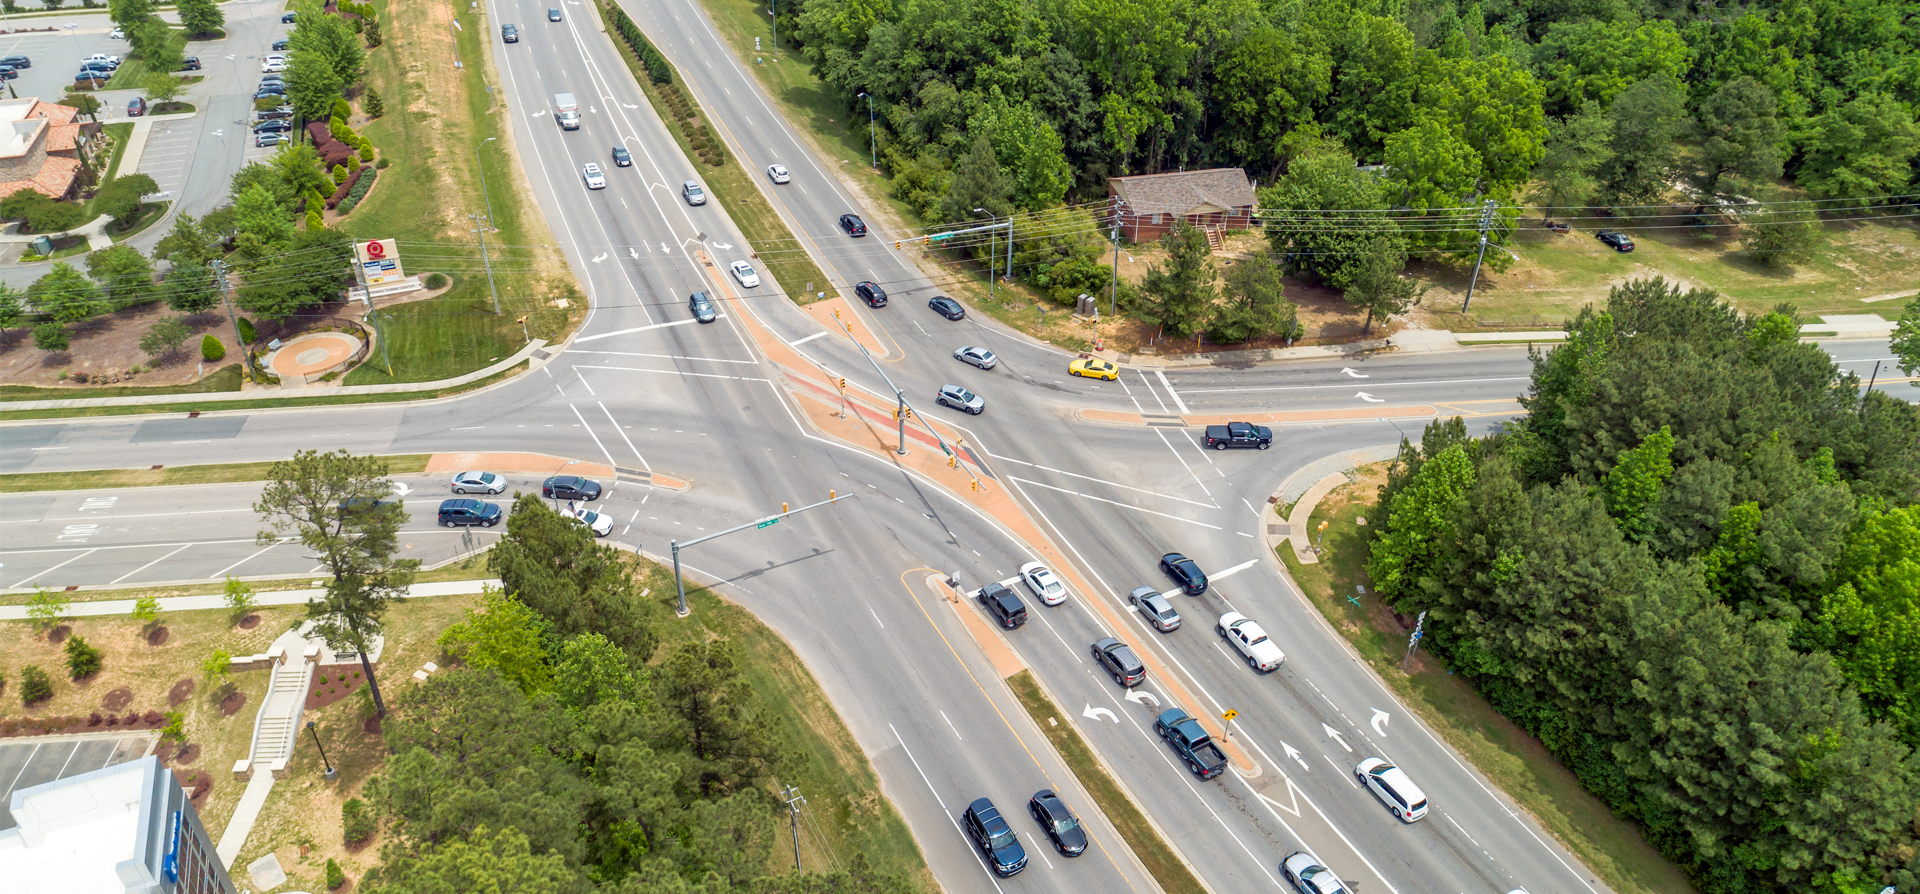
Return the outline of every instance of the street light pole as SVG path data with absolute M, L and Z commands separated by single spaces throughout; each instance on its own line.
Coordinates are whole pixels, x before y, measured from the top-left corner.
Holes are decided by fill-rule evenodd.
M 861 92 L 856 97 L 868 99 L 870 126 L 870 154 L 872 158 L 872 165 L 877 171 L 877 138 L 875 134 L 873 103 L 871 95 L 866 92 Z
M 337 778 L 337 770 L 331 766 L 325 755 L 324 750 L 317 736 L 316 725 L 314 721 L 308 721 L 305 726 L 315 742 L 316 748 L 322 757 L 325 768 L 324 776 L 328 781 Z
M 679 557 L 681 549 L 749 528 L 763 529 L 771 526 L 788 516 L 830 504 L 857 495 L 853 492 L 845 496 L 838 495 L 836 491 L 830 490 L 828 500 L 789 510 L 784 502 L 781 512 L 773 515 L 691 540 L 682 545 L 677 539 L 669 542 L 674 564 L 676 586 L 679 600 L 677 612 L 681 618 L 691 614 L 687 604 Z
M 989 228 L 990 245 L 988 261 L 989 261 L 989 292 L 990 302 L 994 297 L 994 267 L 996 259 L 995 242 L 995 232 Z M 974 213 L 988 215 L 989 219 L 993 219 L 994 215 L 983 208 L 973 208 Z
M 488 279 L 495 315 L 501 314 L 497 290 L 491 268 L 484 237 L 486 228 L 479 226 L 478 215 L 473 215 L 476 219 L 476 232 L 479 237 L 481 252 Z M 491 227 L 492 217 L 490 199 L 485 182 L 484 167 L 480 158 L 480 150 L 486 143 L 494 141 L 497 137 L 490 137 L 475 146 L 476 167 L 479 171 L 487 211 L 486 218 L 486 226 Z

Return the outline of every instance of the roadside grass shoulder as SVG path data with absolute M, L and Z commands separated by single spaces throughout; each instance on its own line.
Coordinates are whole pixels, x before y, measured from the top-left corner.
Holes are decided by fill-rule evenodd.
M 714 199 L 722 204 L 747 241 L 756 265 L 772 276 L 789 298 L 801 306 L 816 300 L 822 291 L 831 295 L 837 291 L 758 188 L 754 178 L 765 176 L 763 171 L 747 168 L 730 147 L 725 162 L 715 167 L 702 162 L 684 132 L 669 123 L 673 120 L 658 87 L 653 84 L 630 46 L 610 27 L 608 37 L 616 45 L 631 75 L 686 158 L 693 163 Z M 676 68 L 674 78 L 698 116 L 724 132 L 725 125 L 705 113 Z M 601 0 L 601 16 L 609 16 L 610 4 Z M 716 265 L 715 274 L 725 275 Z
M 144 386 L 109 386 L 78 388 L 52 388 L 22 385 L 0 385 L 0 400 L 13 401 L 79 399 L 134 396 L 154 394 L 189 394 L 240 391 L 241 381 L 240 365 L 235 363 L 223 367 L 193 383 L 177 386 L 152 387 Z
M 662 639 L 659 656 L 680 641 L 731 637 L 740 645 L 751 687 L 786 739 L 805 759 L 777 784 L 797 786 L 809 802 L 803 809 L 812 825 L 802 834 L 804 867 L 811 872 L 847 868 L 856 853 L 864 856 L 874 868 L 907 876 L 923 891 L 940 891 L 910 830 L 881 790 L 870 762 L 812 675 L 782 637 L 743 606 L 719 597 L 706 588 L 687 588 L 691 616 L 679 620 L 673 614 L 674 582 L 671 570 L 645 560 L 639 566 L 640 582 Z M 792 865 L 782 852 L 767 870 L 776 873 Z
M 287 397 L 217 402 L 62 408 L 57 409 L 0 411 L 0 421 L 10 420 L 204 412 L 361 404 L 430 400 L 448 397 L 490 386 L 530 368 L 530 361 L 523 361 L 505 370 L 463 385 L 437 389 L 374 394 L 343 394 L 306 397 Z
M 1294 581 L 1306 596 L 1410 709 L 1429 727 L 1531 815 L 1619 894 L 1667 894 L 1696 891 L 1684 873 L 1648 843 L 1637 827 L 1612 815 L 1542 744 L 1494 710 L 1465 680 L 1452 674 L 1439 659 L 1422 652 L 1410 674 L 1402 670 L 1408 633 L 1371 591 L 1371 581 L 1366 577 L 1367 527 L 1362 523 L 1384 478 L 1383 466 L 1376 466 L 1328 495 L 1310 515 L 1309 530 L 1327 524 L 1319 563 L 1301 565 L 1284 542 L 1277 551 Z
M 198 484 L 264 481 L 274 462 L 255 462 L 105 470 L 0 474 L 0 493 L 88 490 L 104 488 L 156 487 Z M 418 474 L 424 470 L 432 454 L 409 454 L 384 457 L 394 475 Z

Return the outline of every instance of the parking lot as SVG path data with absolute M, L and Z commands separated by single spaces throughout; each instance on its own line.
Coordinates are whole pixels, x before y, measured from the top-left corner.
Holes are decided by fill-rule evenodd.
M 0 740 L 0 807 L 0 830 L 15 828 L 16 822 L 8 808 L 14 791 L 131 761 L 146 755 L 159 737 L 156 731 L 120 733 L 101 733 Z

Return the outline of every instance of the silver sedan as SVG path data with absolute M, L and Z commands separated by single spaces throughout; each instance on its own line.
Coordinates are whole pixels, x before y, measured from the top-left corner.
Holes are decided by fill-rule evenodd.
M 989 370 L 997 366 L 997 358 L 995 354 L 987 349 L 975 346 L 965 346 L 956 350 L 953 354 L 954 358 L 975 366 L 983 370 Z

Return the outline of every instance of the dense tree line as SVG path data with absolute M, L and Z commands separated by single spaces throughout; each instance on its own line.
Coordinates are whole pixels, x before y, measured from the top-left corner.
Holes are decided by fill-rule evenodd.
M 1899 193 L 1913 181 L 1920 137 L 1913 120 L 1920 101 L 1920 4 L 1914 0 L 1766 0 L 1734 7 L 1656 0 L 1569 4 L 1558 0 L 1334 0 L 1328 3 L 1240 0 L 1070 0 L 1032 5 L 972 0 L 796 0 L 780 4 L 781 30 L 847 104 L 853 124 L 871 95 L 894 193 L 935 223 L 972 219 L 972 210 L 1039 212 L 1066 202 L 1103 200 L 1107 177 L 1223 165 L 1243 167 L 1262 184 L 1275 184 L 1304 155 L 1337 156 L 1383 169 L 1372 195 L 1345 190 L 1337 210 L 1455 209 L 1489 198 L 1515 204 L 1536 179 L 1551 185 L 1533 199 L 1557 205 L 1639 206 L 1666 202 L 1676 181 L 1700 204 L 1748 191 L 1786 172 L 1821 200 Z M 1457 251 L 1458 233 L 1415 233 L 1410 238 Z M 1273 207 L 1296 208 L 1302 191 L 1288 187 Z
M 1429 644 L 1511 718 L 1537 736 L 1616 812 L 1633 819 L 1710 894 L 1791 889 L 1849 893 L 1920 884 L 1920 641 L 1920 411 L 1839 371 L 1818 345 L 1800 343 L 1793 309 L 1743 317 L 1714 295 L 1654 279 L 1615 287 L 1605 308 L 1583 308 L 1561 346 L 1536 357 L 1525 417 L 1486 439 L 1469 439 L 1459 420 L 1431 425 L 1418 446 L 1406 442 L 1385 486 L 1368 568 L 1377 590 L 1401 612 L 1428 611 Z
M 743 675 L 738 647 L 726 639 L 680 642 L 655 659 L 659 640 L 633 582 L 634 562 L 530 494 L 516 499 L 506 535 L 490 554 L 489 566 L 505 585 L 445 633 L 440 642 L 461 664 L 398 696 L 383 728 L 392 756 L 368 789 L 390 830 L 380 865 L 365 882 L 372 894 L 435 894 L 487 890 L 564 894 L 604 891 L 626 894 L 911 894 L 912 884 L 871 868 L 858 856 L 848 872 L 771 874 L 786 809 L 773 793 L 774 774 L 804 758 L 781 737 Z

